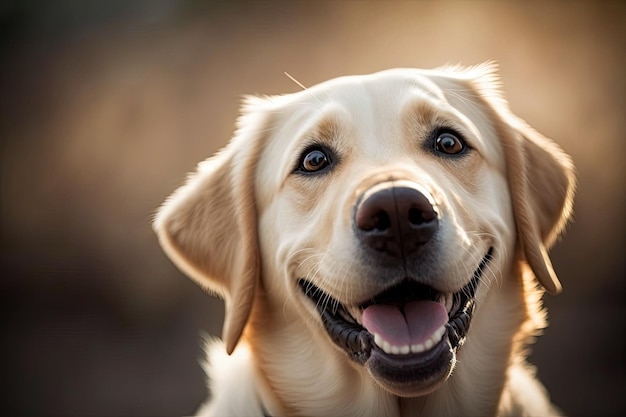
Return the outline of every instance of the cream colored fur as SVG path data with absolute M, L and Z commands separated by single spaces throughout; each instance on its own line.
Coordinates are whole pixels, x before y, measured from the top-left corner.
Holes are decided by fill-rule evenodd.
M 546 324 L 541 299 L 544 291 L 555 294 L 562 289 L 546 253 L 570 216 L 575 182 L 571 160 L 555 145 L 510 113 L 501 95 L 492 64 L 467 69 L 447 68 L 433 70 L 395 69 L 366 76 L 342 77 L 285 97 L 247 98 L 234 138 L 222 152 L 199 165 L 197 172 L 166 201 L 153 223 L 165 251 L 177 266 L 205 288 L 225 299 L 226 315 L 222 340 L 209 341 L 207 367 L 211 398 L 198 410 L 200 415 L 225 416 L 414 416 L 547 416 L 559 413 L 525 361 L 526 347 Z M 476 295 L 477 306 L 466 342 L 459 350 L 453 374 L 431 394 L 411 398 L 399 397 L 379 385 L 363 366 L 351 361 L 329 338 L 312 303 L 298 290 L 297 278 L 306 278 L 344 304 L 357 303 L 373 290 L 372 272 L 357 261 L 358 248 L 350 225 L 356 197 L 373 184 L 388 179 L 418 183 L 434 196 L 446 220 L 438 233 L 447 248 L 437 263 L 438 286 L 453 292 L 467 284 L 487 245 L 494 246 L 494 255 Z M 420 143 L 439 124 L 451 124 L 472 142 L 472 155 L 456 163 L 430 154 Z M 332 146 L 340 156 L 338 166 L 321 176 L 304 176 L 293 173 L 306 143 L 315 140 Z

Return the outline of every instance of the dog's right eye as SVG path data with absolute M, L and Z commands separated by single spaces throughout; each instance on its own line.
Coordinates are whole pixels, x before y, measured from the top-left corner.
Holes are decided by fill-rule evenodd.
M 440 153 L 448 155 L 457 155 L 461 154 L 466 151 L 467 146 L 463 140 L 457 135 L 452 132 L 444 131 L 439 134 L 435 140 L 435 150 Z
M 315 147 L 306 150 L 301 157 L 299 165 L 297 170 L 301 172 L 309 173 L 313 173 L 321 171 L 330 166 L 331 160 L 326 151 L 319 147 Z

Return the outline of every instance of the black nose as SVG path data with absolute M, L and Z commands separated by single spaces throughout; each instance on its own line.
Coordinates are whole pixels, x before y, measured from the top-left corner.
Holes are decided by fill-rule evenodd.
M 401 258 L 412 254 L 431 239 L 438 229 L 438 215 L 428 198 L 421 192 L 415 188 L 390 186 L 381 188 L 377 187 L 371 192 L 365 193 L 355 211 L 354 222 L 358 237 L 366 247 L 370 248 L 377 252 L 385 253 L 396 258 Z

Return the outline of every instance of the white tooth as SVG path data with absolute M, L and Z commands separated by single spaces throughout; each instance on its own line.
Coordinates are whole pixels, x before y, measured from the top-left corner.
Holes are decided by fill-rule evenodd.
M 430 339 L 433 343 L 434 344 L 438 343 L 441 340 L 443 333 L 446 330 L 442 327 L 433 333 L 433 334 Z
M 388 342 L 383 339 L 382 336 L 376 333 L 373 333 L 374 337 L 374 343 L 384 351 L 385 353 L 397 355 L 402 354 L 407 354 L 411 352 L 411 348 L 409 345 L 397 346 L 392 345 Z
M 411 346 L 411 352 L 414 353 L 420 353 L 424 351 L 425 350 L 425 346 L 422 344 L 414 344 L 412 345 Z
M 439 342 L 442 338 L 446 331 L 445 325 L 441 327 L 436 334 L 437 334 L 437 338 L 436 342 Z
M 442 337 L 445 332 L 445 327 L 443 326 L 436 331 L 435 331 L 431 337 L 424 343 L 426 350 L 429 350 L 440 341 L 441 341 Z
M 433 339 L 428 339 L 424 344 L 426 350 L 430 350 L 433 347 L 434 343 L 432 340 Z
M 383 339 L 382 338 L 379 334 L 375 333 L 374 334 L 374 343 L 378 346 L 382 348 L 383 343 Z

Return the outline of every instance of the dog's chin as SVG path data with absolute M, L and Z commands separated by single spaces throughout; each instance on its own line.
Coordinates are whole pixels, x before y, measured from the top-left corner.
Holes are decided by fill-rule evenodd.
M 312 283 L 303 279 L 298 280 L 299 286 L 306 298 L 313 302 L 325 328 L 332 341 L 347 353 L 353 361 L 365 367 L 376 382 L 386 390 L 401 397 L 412 397 L 425 395 L 439 388 L 451 374 L 456 362 L 456 352 L 463 344 L 467 335 L 475 306 L 475 294 L 484 270 L 494 255 L 491 247 L 478 266 L 468 284 L 454 293 L 442 293 L 431 287 L 409 279 L 383 291 L 364 303 L 350 306 L 345 306 Z M 398 326 L 403 329 L 396 332 L 392 329 Z
M 453 370 L 456 360 L 456 349 L 452 347 L 448 338 L 444 337 L 440 342 L 429 351 L 419 354 L 399 355 L 387 354 L 381 349 L 374 345 L 368 359 L 364 364 L 371 376 L 386 390 L 400 397 L 414 397 L 428 394 L 437 389 L 445 382 Z

